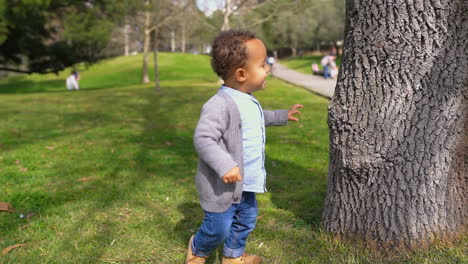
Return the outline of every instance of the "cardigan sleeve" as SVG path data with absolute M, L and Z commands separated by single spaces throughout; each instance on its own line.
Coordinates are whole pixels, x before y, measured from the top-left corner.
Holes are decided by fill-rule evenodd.
M 288 110 L 277 110 L 273 111 L 263 110 L 264 114 L 265 124 L 265 126 L 279 126 L 286 125 L 288 121 Z
M 194 145 L 200 159 L 201 159 L 221 177 L 238 165 L 230 154 L 225 150 L 220 147 L 219 142 L 227 128 L 229 120 L 227 110 L 225 105 L 221 103 L 217 103 L 216 100 L 209 100 L 203 107 L 198 124 L 195 130 L 194 139 Z

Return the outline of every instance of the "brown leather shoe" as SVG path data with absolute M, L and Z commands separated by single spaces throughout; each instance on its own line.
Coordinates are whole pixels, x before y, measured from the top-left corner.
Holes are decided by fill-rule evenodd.
M 222 262 L 222 264 L 259 264 L 263 262 L 263 261 L 262 257 L 256 255 L 244 254 L 242 256 L 237 258 L 233 258 L 223 257 Z
M 199 257 L 193 254 L 191 247 L 194 236 L 192 236 L 189 241 L 187 254 L 186 257 L 185 263 L 188 264 L 204 264 L 206 259 L 206 257 Z

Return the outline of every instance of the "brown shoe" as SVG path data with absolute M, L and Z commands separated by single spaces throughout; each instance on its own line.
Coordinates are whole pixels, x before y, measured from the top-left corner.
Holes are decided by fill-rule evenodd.
M 263 262 L 263 261 L 262 257 L 256 255 L 244 254 L 240 257 L 236 258 L 231 258 L 225 257 L 223 256 L 222 260 L 222 264 L 259 264 Z
M 188 264 L 204 264 L 206 259 L 206 257 L 200 257 L 193 254 L 191 247 L 194 236 L 192 236 L 189 241 L 187 254 L 186 257 L 185 263 Z

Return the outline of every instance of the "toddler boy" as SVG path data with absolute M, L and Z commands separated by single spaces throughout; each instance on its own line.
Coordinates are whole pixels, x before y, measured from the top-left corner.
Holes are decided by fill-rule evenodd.
M 224 80 L 224 84 L 215 95 L 208 100 L 203 107 L 194 135 L 194 144 L 199 156 L 198 170 L 196 176 L 196 184 L 201 206 L 206 214 L 198 232 L 190 239 L 185 263 L 202 263 L 217 246 L 224 242 L 222 264 L 256 264 L 262 262 L 262 257 L 245 254 L 246 239 L 251 231 L 255 228 L 257 213 L 256 193 L 266 193 L 266 173 L 264 165 L 265 155 L 265 127 L 284 125 L 289 121 L 299 121 L 293 114 L 300 114 L 298 109 L 303 105 L 296 104 L 288 110 L 267 111 L 263 109 L 258 101 L 250 94 L 265 88 L 265 80 L 271 68 L 266 62 L 266 47 L 252 32 L 240 30 L 229 30 L 221 33 L 215 38 L 212 48 L 212 66 L 217 75 Z

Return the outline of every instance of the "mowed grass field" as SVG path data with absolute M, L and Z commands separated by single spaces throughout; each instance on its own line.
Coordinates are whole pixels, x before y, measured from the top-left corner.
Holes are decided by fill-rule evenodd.
M 198 157 L 192 145 L 193 132 L 203 103 L 214 94 L 219 86 L 216 76 L 211 72 L 208 56 L 160 53 L 159 57 L 162 93 L 155 93 L 152 84 L 140 85 L 141 56 L 120 57 L 103 61 L 87 69 L 81 68 L 81 90 L 70 92 L 65 89 L 64 80 L 70 71 L 55 75 L 37 75 L 14 77 L 0 82 L 0 202 L 9 202 L 17 211 L 12 213 L 0 212 L 0 250 L 19 244 L 26 244 L 0 256 L 0 263 L 183 263 L 188 240 L 196 231 L 204 217 L 198 201 L 194 180 Z M 466 239 L 454 245 L 439 245 L 428 250 L 387 259 L 349 245 L 338 243 L 320 229 L 320 218 L 326 191 L 328 156 L 327 100 L 292 85 L 270 78 L 266 89 L 255 94 L 265 109 L 284 109 L 295 103 L 304 104 L 302 122 L 267 129 L 266 166 L 269 193 L 258 195 L 259 213 L 257 227 L 249 238 L 247 252 L 264 256 L 267 263 L 467 263 Z M 221 252 L 219 248 L 206 263 L 220 263 Z

